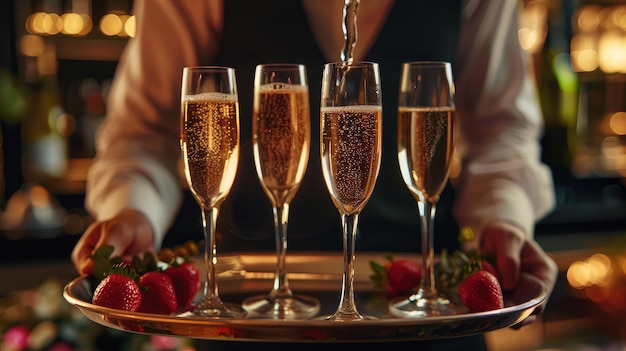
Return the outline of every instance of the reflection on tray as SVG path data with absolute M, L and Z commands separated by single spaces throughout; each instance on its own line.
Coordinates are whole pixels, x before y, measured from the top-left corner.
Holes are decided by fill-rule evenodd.
M 482 333 L 515 325 L 530 315 L 546 299 L 546 289 L 537 280 L 528 280 L 528 296 L 509 296 L 505 309 L 493 311 L 411 319 L 401 319 L 390 316 L 387 310 L 387 298 L 374 289 L 369 279 L 369 261 L 384 262 L 383 254 L 362 254 L 357 257 L 355 284 L 357 307 L 362 314 L 374 316 L 379 319 L 353 322 L 333 322 L 315 319 L 305 320 L 238 319 L 232 320 L 133 313 L 105 308 L 91 304 L 91 294 L 93 290 L 88 281 L 82 278 L 77 278 L 66 286 L 64 296 L 72 304 L 76 306 L 91 320 L 108 327 L 142 333 L 170 335 L 210 339 L 227 339 L 288 342 L 396 341 L 430 339 Z M 322 302 L 321 315 L 334 312 L 340 297 L 342 264 L 343 256 L 333 253 L 291 255 L 288 259 L 290 283 L 293 290 L 317 297 Z M 224 301 L 238 303 L 251 295 L 268 291 L 272 284 L 276 258 L 269 253 L 220 257 L 220 295 Z

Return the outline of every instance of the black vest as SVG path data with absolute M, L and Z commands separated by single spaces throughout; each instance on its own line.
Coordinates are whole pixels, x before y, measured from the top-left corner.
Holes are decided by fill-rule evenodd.
M 236 181 L 228 198 L 221 207 L 217 227 L 225 242 L 238 241 L 231 249 L 274 249 L 273 217 L 270 203 L 263 192 L 255 170 L 251 138 L 251 129 L 254 68 L 259 63 L 301 63 L 306 65 L 311 99 L 311 149 L 307 171 L 302 184 L 291 205 L 288 232 L 290 249 L 316 250 L 341 249 L 341 229 L 340 214 L 332 204 L 324 183 L 320 164 L 319 143 L 319 109 L 322 66 L 326 61 L 316 43 L 300 1 L 288 0 L 225 0 L 225 20 L 220 52 L 216 64 L 236 68 L 240 105 L 241 141 L 241 154 Z M 415 251 L 419 246 L 420 222 L 416 203 L 403 182 L 398 165 L 396 146 L 397 95 L 401 62 L 417 60 L 431 60 L 454 61 L 460 23 L 459 1 L 397 0 L 366 59 L 380 63 L 383 100 L 383 156 L 380 172 L 373 195 L 360 216 L 358 246 L 362 250 L 385 251 Z M 455 245 L 458 230 L 450 216 L 449 195 L 452 191 L 446 189 L 438 206 L 435 229 L 438 234 L 435 241 L 438 247 Z

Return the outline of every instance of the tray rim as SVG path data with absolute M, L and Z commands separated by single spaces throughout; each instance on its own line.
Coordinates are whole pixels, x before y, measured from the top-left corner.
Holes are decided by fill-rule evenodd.
M 511 321 L 491 326 L 473 333 L 463 333 L 458 336 L 480 333 L 511 327 L 532 314 L 537 307 L 547 301 L 547 288 L 536 279 L 538 292 L 535 296 L 518 304 L 510 305 L 498 310 L 483 312 L 474 312 L 448 316 L 436 316 L 421 318 L 401 318 L 395 317 L 349 322 L 335 322 L 317 319 L 257 319 L 253 318 L 233 319 L 214 319 L 195 317 L 184 317 L 136 312 L 129 312 L 98 306 L 75 296 L 74 291 L 86 283 L 86 276 L 80 276 L 71 280 L 63 289 L 63 297 L 71 304 L 78 308 L 91 320 L 106 327 L 133 332 L 144 333 L 143 331 L 131 330 L 114 324 L 106 320 L 111 318 L 128 321 L 174 324 L 183 327 L 201 326 L 203 328 L 231 328 L 235 330 L 270 330 L 277 327 L 281 327 L 296 331 L 323 330 L 331 335 L 342 334 L 340 338 L 332 339 L 337 342 L 354 341 L 379 341 L 377 340 L 364 340 L 360 337 L 351 338 L 352 333 L 348 330 L 355 330 L 355 335 L 364 330 L 380 327 L 384 329 L 411 328 L 452 325 L 510 316 Z M 293 339 L 286 335 L 284 339 L 251 337 L 232 335 L 226 339 L 239 340 L 285 342 L 300 342 L 309 340 Z M 145 334 L 162 334 L 203 339 L 215 339 L 224 340 L 223 336 L 206 334 L 198 335 L 191 333 L 175 333 L 156 331 Z M 338 259 L 343 257 L 332 253 L 296 253 L 291 255 L 292 259 L 310 256 Z M 237 253 L 232 255 L 225 254 L 222 258 L 233 257 L 257 257 L 270 260 L 274 255 L 263 253 Z M 368 253 L 360 255 L 373 259 L 381 259 L 389 253 Z M 411 340 L 441 338 L 437 336 L 430 337 L 424 336 L 415 338 L 405 337 L 389 340 Z M 236 282 L 246 279 L 236 275 L 225 279 L 223 287 L 229 279 Z M 354 276 L 359 277 L 363 287 L 364 274 Z M 420 257 L 410 254 L 406 257 Z M 261 282 L 267 279 L 256 279 Z M 327 277 L 329 273 L 320 275 Z M 367 259 L 361 256 L 361 260 Z

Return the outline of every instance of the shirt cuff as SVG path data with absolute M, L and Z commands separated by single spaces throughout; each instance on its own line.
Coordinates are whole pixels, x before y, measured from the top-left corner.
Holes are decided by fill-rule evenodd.
M 110 167 L 94 167 L 94 174 L 90 175 L 91 182 L 87 196 L 87 207 L 93 214 L 97 220 L 104 220 L 111 219 L 124 209 L 134 209 L 144 214 L 152 226 L 156 251 L 160 249 L 166 233 L 171 226 L 182 199 L 180 184 L 154 161 L 150 162 L 144 159 L 141 167 L 120 164 L 116 165 L 118 172 L 113 171 Z
M 466 196 L 458 201 L 455 207 L 455 213 L 460 225 L 472 228 L 479 237 L 483 229 L 489 224 L 497 220 L 508 222 L 519 227 L 530 237 L 534 237 L 534 228 L 536 219 L 533 203 L 521 186 L 513 181 L 506 179 L 498 179 L 489 184 L 483 184 L 483 189 L 475 188 L 483 196 Z

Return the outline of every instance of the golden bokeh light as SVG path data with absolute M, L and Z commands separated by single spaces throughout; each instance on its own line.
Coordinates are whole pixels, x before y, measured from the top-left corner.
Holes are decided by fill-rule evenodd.
M 61 18 L 58 14 L 54 13 L 50 13 L 45 16 L 42 24 L 43 24 L 44 33 L 50 35 L 55 35 L 61 32 L 63 25 Z
M 599 55 L 598 60 L 599 66 L 605 73 L 626 73 L 626 38 L 623 36 L 621 31 L 615 30 L 604 31 L 598 43 L 598 51 Z
M 81 14 L 81 16 L 83 20 L 84 25 L 82 31 L 77 35 L 84 36 L 88 34 L 92 31 L 93 27 L 93 23 L 92 19 L 89 15 L 83 14 Z
M 89 34 L 91 31 L 93 26 L 92 21 L 90 16 L 86 14 L 76 13 L 65 13 L 61 15 L 54 13 L 37 12 L 30 15 L 25 22 L 25 28 L 28 33 L 42 35 L 53 35 L 62 34 L 74 36 L 83 36 Z
M 610 19 L 614 26 L 622 29 L 626 29 L 626 5 L 619 5 L 621 6 L 616 6 L 613 10 L 610 15 Z
M 71 36 L 84 36 L 90 34 L 94 25 L 91 16 L 85 13 L 80 12 L 70 12 L 59 15 L 55 13 L 35 12 L 28 16 L 25 22 L 25 28 L 28 33 L 49 36 L 60 34 Z M 100 19 L 99 25 L 99 29 L 101 33 L 107 36 L 117 36 L 125 38 L 130 37 L 134 37 L 136 32 L 136 20 L 134 15 L 129 15 L 122 12 L 113 12 L 105 15 Z
M 613 264 L 611 258 L 602 253 L 596 253 L 583 261 L 576 261 L 570 264 L 566 274 L 567 281 L 574 289 L 582 289 L 592 287 L 592 286 L 603 287 L 610 285 L 611 275 L 613 272 Z M 599 291 L 593 290 L 597 293 Z
M 606 255 L 601 253 L 597 253 L 589 257 L 587 261 L 590 271 L 590 283 L 596 285 L 603 285 L 606 283 L 606 279 L 611 272 L 612 268 L 612 264 L 611 259 Z
M 575 71 L 582 72 L 591 72 L 597 69 L 598 67 L 597 53 L 595 36 L 590 34 L 575 34 L 571 40 L 570 47 L 572 62 L 572 66 Z
M 60 15 L 54 13 L 50 13 L 38 12 L 30 15 L 26 22 L 27 29 L 30 33 L 35 34 L 55 35 L 61 32 L 63 26 L 63 22 Z
M 617 135 L 626 135 L 626 112 L 616 112 L 609 117 L 609 126 L 611 131 Z
M 594 4 L 582 6 L 575 14 L 573 20 L 575 32 L 570 41 L 570 49 L 572 60 L 572 66 L 576 72 L 592 72 L 599 68 L 603 72 L 611 74 L 626 74 L 626 5 L 602 6 Z
M 123 27 L 123 23 L 121 19 L 117 14 L 110 13 L 102 17 L 99 28 L 102 33 L 108 36 L 116 36 L 122 31 Z
M 66 13 L 61 16 L 63 25 L 62 33 L 70 35 L 76 35 L 80 34 L 83 30 L 85 25 L 83 18 L 80 14 L 74 13 Z
M 578 295 L 583 296 L 590 301 L 594 303 L 604 311 L 611 314 L 622 315 L 626 310 L 626 287 L 624 284 L 626 281 L 626 257 L 619 255 L 611 257 L 603 253 L 598 252 L 593 254 L 586 259 L 572 262 L 568 268 L 566 277 L 568 282 L 571 287 L 579 291 Z
M 135 37 L 136 33 L 136 18 L 133 14 L 133 16 L 129 16 L 125 23 L 124 28 L 126 32 L 126 34 L 130 37 Z
M 588 5 L 582 7 L 578 12 L 577 19 L 575 23 L 580 31 L 586 32 L 590 32 L 594 31 L 599 27 L 600 23 L 600 15 L 602 8 L 597 5 Z
M 520 44 L 525 51 L 533 54 L 539 52 L 543 47 L 547 33 L 547 21 L 548 11 L 545 4 L 541 2 L 531 2 L 524 7 L 520 15 L 520 28 L 518 32 L 518 36 Z
M 19 46 L 20 51 L 24 56 L 31 57 L 37 57 L 43 54 L 45 50 L 45 45 L 44 41 L 40 36 L 36 35 L 29 34 L 24 36 L 20 39 Z
M 581 289 L 589 284 L 589 278 L 590 274 L 587 266 L 584 262 L 580 261 L 576 261 L 571 264 L 568 269 L 566 275 L 568 283 L 573 287 L 577 289 Z
M 27 25 L 27 30 L 32 33 L 35 34 L 40 34 L 45 33 L 45 31 L 43 23 L 45 18 L 47 14 L 43 12 L 38 12 L 30 15 L 28 20 L 27 21 L 28 27 Z

